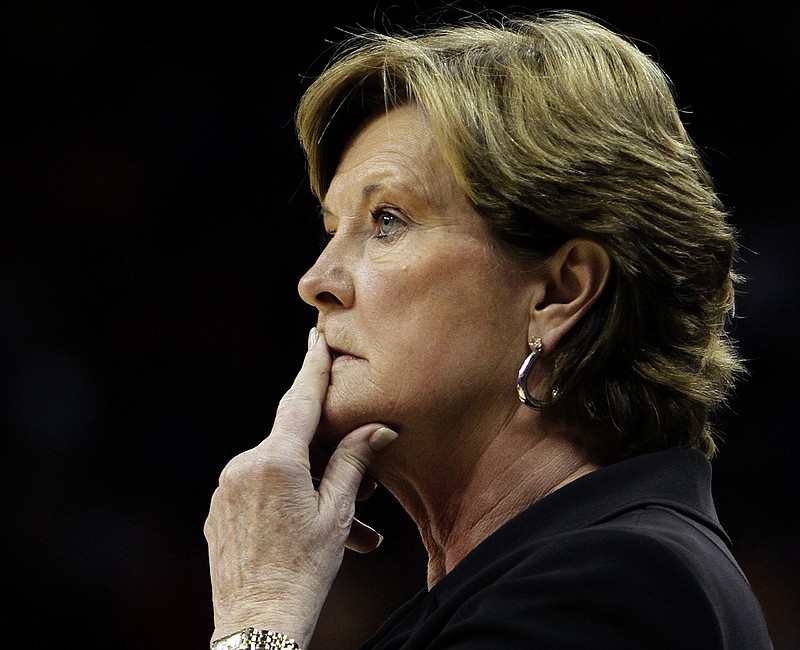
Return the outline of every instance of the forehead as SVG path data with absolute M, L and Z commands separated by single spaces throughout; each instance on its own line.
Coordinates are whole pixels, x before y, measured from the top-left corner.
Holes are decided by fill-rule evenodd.
M 433 205 L 440 205 L 453 200 L 459 193 L 453 174 L 441 154 L 436 143 L 424 112 L 414 104 L 407 104 L 392 109 L 369 120 L 355 133 L 343 151 L 325 200 L 324 208 L 333 210 L 336 203 L 361 199 L 383 189 L 394 189 L 417 195 Z

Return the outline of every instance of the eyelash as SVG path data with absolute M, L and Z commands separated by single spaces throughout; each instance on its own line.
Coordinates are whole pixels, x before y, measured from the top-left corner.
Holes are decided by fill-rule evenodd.
M 371 216 L 377 230 L 376 238 L 381 239 L 390 238 L 398 234 L 396 231 L 389 233 L 382 233 L 380 230 L 381 225 L 380 221 L 382 218 L 387 216 L 392 218 L 396 227 L 401 228 L 405 225 L 405 221 L 399 217 L 399 216 L 383 207 L 381 207 L 370 211 Z
M 370 215 L 375 226 L 378 231 L 376 235 L 376 239 L 386 239 L 395 236 L 398 232 L 386 233 L 380 233 L 380 219 L 385 216 L 391 217 L 399 227 L 404 226 L 406 222 L 397 215 L 383 207 L 381 207 L 370 211 Z M 323 249 L 334 238 L 336 230 L 323 231 L 320 236 L 320 245 Z

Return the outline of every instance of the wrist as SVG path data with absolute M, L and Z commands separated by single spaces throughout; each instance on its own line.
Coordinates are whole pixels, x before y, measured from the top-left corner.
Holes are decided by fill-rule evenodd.
M 313 633 L 324 600 L 320 599 L 309 591 L 298 587 L 295 581 L 295 593 L 283 593 L 275 588 L 275 583 L 282 585 L 288 583 L 273 580 L 258 590 L 241 591 L 236 594 L 235 599 L 214 599 L 214 616 L 215 630 L 212 639 L 217 640 L 247 629 L 262 630 L 275 630 L 294 640 L 302 649 L 307 646 Z M 252 646 L 253 650 L 262 646 Z M 251 646 L 244 646 L 249 650 Z
M 233 633 L 225 635 L 212 641 L 210 645 L 210 650 L 302 650 L 300 646 L 295 640 L 280 632 L 272 630 L 260 630 L 252 627 L 248 627 Z

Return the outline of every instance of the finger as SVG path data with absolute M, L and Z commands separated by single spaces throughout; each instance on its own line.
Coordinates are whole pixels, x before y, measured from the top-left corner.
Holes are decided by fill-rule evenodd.
M 349 549 L 361 553 L 367 553 L 373 551 L 380 545 L 384 537 L 371 527 L 354 518 L 345 546 Z
M 366 475 L 366 471 L 376 453 L 388 445 L 396 439 L 398 434 L 387 427 L 380 425 L 372 424 L 363 426 L 344 437 L 332 454 L 324 472 L 321 482 L 332 496 L 354 499 Z
M 326 467 L 332 455 L 333 451 L 330 447 L 321 445 L 316 440 L 311 443 L 309 450 L 309 454 L 312 478 L 319 480 L 323 477 Z M 362 480 L 356 496 L 356 501 L 362 501 L 367 499 L 373 494 L 377 487 L 377 483 L 372 477 L 365 475 Z
M 303 364 L 292 385 L 280 400 L 271 434 L 272 444 L 285 442 L 306 449 L 311 442 L 318 426 L 323 403 L 329 382 L 331 359 L 329 349 L 322 333 L 313 328 L 309 338 L 309 348 L 305 356 Z
M 320 509 L 328 509 L 332 517 L 338 518 L 342 526 L 349 526 L 350 522 L 345 520 L 346 516 L 353 517 L 356 497 L 368 467 L 377 453 L 395 440 L 399 434 L 384 426 L 372 424 L 361 427 L 344 437 L 330 459 L 318 488 Z

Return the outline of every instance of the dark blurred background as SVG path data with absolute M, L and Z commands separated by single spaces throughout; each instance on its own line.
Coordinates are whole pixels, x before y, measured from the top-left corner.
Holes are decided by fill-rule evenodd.
M 0 418 L 2 455 L 5 612 L 4 639 L 72 639 L 94 648 L 206 648 L 213 623 L 202 525 L 219 471 L 231 456 L 257 443 L 270 429 L 274 407 L 298 368 L 315 314 L 297 298 L 295 283 L 317 254 L 317 222 L 291 120 L 296 100 L 348 28 L 412 25 L 437 14 L 432 4 L 376 2 L 147 2 L 29 1 L 5 2 L 0 10 L 3 81 L 2 210 L 0 217 Z M 555 5 L 593 13 L 639 42 L 671 75 L 691 134 L 701 146 L 742 238 L 740 270 L 747 280 L 740 290 L 736 331 L 751 372 L 719 424 L 726 435 L 714 467 L 719 514 L 767 614 L 777 650 L 800 648 L 797 443 L 799 224 L 796 211 L 796 18 L 792 3 L 639 2 L 609 1 Z M 380 491 L 358 511 L 387 535 L 384 545 L 371 556 L 348 555 L 318 628 L 314 649 L 349 649 L 366 636 L 391 609 L 424 585 L 425 560 L 416 532 L 390 497 Z M 464 2 L 459 7 L 521 10 L 523 5 Z

